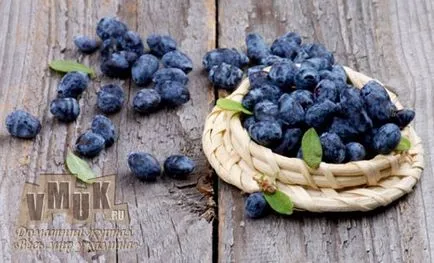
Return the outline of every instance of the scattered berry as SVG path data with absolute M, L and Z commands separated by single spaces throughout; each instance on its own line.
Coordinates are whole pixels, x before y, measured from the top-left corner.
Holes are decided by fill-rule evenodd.
M 120 111 L 122 107 L 124 100 L 124 93 L 123 89 L 119 86 L 114 84 L 109 84 L 104 86 L 98 91 L 97 96 L 97 105 L 100 110 L 104 113 L 109 114 L 115 113 Z
M 123 51 L 132 52 L 136 54 L 137 56 L 141 56 L 144 52 L 144 46 L 142 41 L 141 38 L 137 32 L 131 31 L 127 31 L 123 36 L 120 41 L 120 45 Z
M 167 53 L 162 57 L 161 61 L 165 68 L 178 68 L 185 72 L 185 73 L 189 73 L 193 68 L 193 65 L 191 59 L 185 54 L 179 51 L 175 50 L 176 51 L 171 51 Z
M 154 35 L 150 35 L 147 39 L 147 43 L 150 49 L 152 54 L 158 57 L 161 57 L 168 52 L 176 50 L 177 46 L 177 44 L 175 40 L 170 36 L 166 35 L 160 35 L 152 34 Z
M 80 52 L 81 52 L 85 54 L 91 54 L 95 52 L 98 49 L 99 45 L 97 41 L 86 36 L 80 35 L 75 37 L 74 38 L 74 44 L 76 45 Z
M 245 202 L 245 212 L 248 217 L 256 219 L 257 218 L 263 217 L 268 211 L 268 205 L 264 197 L 262 192 L 257 192 L 249 195 Z
M 176 81 L 181 83 L 185 85 L 188 81 L 188 78 L 186 74 L 181 70 L 177 68 L 162 68 L 158 70 L 157 71 L 153 76 L 152 81 L 155 83 L 161 83 L 167 81 Z
M 128 164 L 130 169 L 135 176 L 139 179 L 143 181 L 155 181 L 157 177 L 161 174 L 161 168 L 159 163 L 155 157 L 148 153 L 140 152 L 133 152 L 128 155 Z
M 161 101 L 169 106 L 178 106 L 184 104 L 190 100 L 190 95 L 189 91 L 182 83 L 174 81 L 167 81 L 163 83 L 158 83 L 155 87 L 155 89 L 159 94 L 161 97 Z
M 152 79 L 153 74 L 157 71 L 159 66 L 159 62 L 157 58 L 152 55 L 147 54 L 140 56 L 133 65 L 131 71 L 132 78 L 134 82 L 137 86 L 144 86 L 150 83 Z
M 98 22 L 96 30 L 97 35 L 102 39 L 105 40 L 110 38 L 119 39 L 123 37 L 127 31 L 127 26 L 123 23 L 113 17 L 104 17 Z
M 76 119 L 80 113 L 80 107 L 78 101 L 74 98 L 58 98 L 53 100 L 50 104 L 50 112 L 54 115 L 57 120 L 64 122 L 71 122 L 75 120 L 77 120 Z
M 112 121 L 108 118 L 103 115 L 96 115 L 93 120 L 91 124 L 91 128 L 92 132 L 98 134 L 104 138 L 105 142 L 105 147 L 109 147 L 113 145 L 115 141 L 116 137 L 116 134 L 114 125 Z
M 41 128 L 41 124 L 39 120 L 31 114 L 26 112 L 22 110 L 16 110 L 8 115 L 6 118 L 6 127 L 8 131 L 12 136 L 24 139 L 31 139 L 35 137 L 40 132 Z
M 104 149 L 105 143 L 105 138 L 100 135 L 91 131 L 87 131 L 78 137 L 75 144 L 75 151 L 80 155 L 85 157 L 92 158 L 96 156 Z
M 195 162 L 186 156 L 182 155 L 172 155 L 167 158 L 164 163 L 164 173 L 170 177 L 178 179 L 185 179 L 188 175 L 192 173 L 195 168 Z
M 87 74 L 80 72 L 68 72 L 70 73 L 65 74 L 61 80 L 57 88 L 57 96 L 60 98 L 72 97 L 73 98 L 78 98 L 87 87 L 89 79 Z
M 119 78 L 124 79 L 130 76 L 130 64 L 126 57 L 119 53 L 112 53 L 112 54 L 107 57 L 108 58 L 103 58 L 103 60 L 100 66 L 102 73 L 109 77 L 115 78 Z
M 147 114 L 153 112 L 159 109 L 161 100 L 161 98 L 159 94 L 156 90 L 152 89 L 142 89 L 134 96 L 133 101 L 133 107 L 136 112 Z

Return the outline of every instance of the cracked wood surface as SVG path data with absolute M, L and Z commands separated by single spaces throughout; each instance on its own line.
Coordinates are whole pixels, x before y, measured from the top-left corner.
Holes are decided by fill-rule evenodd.
M 201 194 L 196 186 L 196 182 L 204 182 L 211 173 L 201 149 L 202 124 L 213 100 L 212 90 L 201 70 L 201 55 L 215 46 L 215 4 L 213 0 L 199 1 L 147 1 L 125 0 L 108 1 L 30 0 L 23 1 L 1 0 L 0 5 L 0 118 L 1 122 L 0 129 L 0 262 L 85 262 L 210 262 L 212 255 L 212 224 L 204 218 L 212 212 L 207 206 L 208 197 Z M 92 117 L 99 112 L 96 108 L 96 92 L 100 86 L 111 82 L 118 83 L 125 89 L 127 99 L 121 112 L 110 117 L 116 125 L 119 138 L 114 146 L 102 152 L 100 156 L 91 161 L 92 168 L 99 175 L 117 174 L 116 202 L 128 202 L 133 238 L 140 242 L 140 248 L 131 251 L 87 252 L 60 253 L 51 251 L 27 252 L 15 252 L 11 246 L 15 238 L 14 227 L 18 213 L 18 203 L 25 182 L 35 182 L 40 173 L 65 173 L 64 159 L 67 149 L 71 147 L 79 134 L 89 128 Z M 99 77 L 92 81 L 80 102 L 81 113 L 77 121 L 68 125 L 56 122 L 49 112 L 49 103 L 55 96 L 59 75 L 47 69 L 48 62 L 54 59 L 77 59 L 100 72 L 98 55 L 80 56 L 73 44 L 73 36 L 80 34 L 95 36 L 96 23 L 102 16 L 117 16 L 144 37 L 151 33 L 170 33 L 178 42 L 180 49 L 191 57 L 194 63 L 194 70 L 189 74 L 190 82 L 191 101 L 182 107 L 163 111 L 147 116 L 141 116 L 134 113 L 130 104 L 134 95 L 139 89 L 127 81 L 113 80 Z M 197 168 L 193 176 L 187 181 L 176 181 L 163 178 L 152 184 L 141 183 L 130 175 L 126 160 L 129 152 L 138 150 L 152 152 L 161 163 L 170 154 L 184 153 L 196 160 Z M 35 140 L 27 141 L 10 138 L 3 124 L 6 116 L 13 109 L 24 108 L 42 120 L 42 131 Z M 46 227 L 69 227 L 57 219 Z M 120 227 L 99 221 L 91 227 Z
M 260 32 L 269 41 L 288 31 L 299 31 L 305 41 L 320 41 L 334 52 L 337 61 L 374 77 L 395 88 L 403 104 L 416 110 L 415 129 L 422 138 L 425 146 L 425 170 L 414 192 L 388 207 L 367 213 L 335 214 L 298 214 L 288 217 L 272 216 L 259 220 L 247 220 L 243 214 L 243 197 L 239 190 L 219 181 L 218 202 L 219 227 L 218 256 L 220 262 L 432 262 L 434 254 L 434 229 L 432 222 L 434 215 L 434 180 L 432 176 L 434 159 L 431 154 L 434 150 L 432 135 L 434 127 L 433 114 L 434 54 L 433 48 L 434 16 L 433 2 L 428 0 L 346 1 L 342 0 L 324 1 L 306 0 L 240 1 L 220 0 L 218 6 L 219 33 L 218 38 L 219 47 L 231 47 L 244 48 L 244 37 L 247 32 Z

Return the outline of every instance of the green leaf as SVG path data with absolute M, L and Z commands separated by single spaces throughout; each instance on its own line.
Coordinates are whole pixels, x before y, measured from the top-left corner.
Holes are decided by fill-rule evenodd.
M 244 108 L 240 102 L 239 102 L 224 98 L 220 98 L 222 99 L 218 99 L 216 105 L 225 110 L 233 111 L 238 112 L 242 112 L 249 115 L 253 115 L 254 114 L 250 111 Z
M 402 136 L 400 141 L 396 148 L 394 149 L 397 151 L 408 151 L 411 147 L 411 143 L 408 138 L 407 138 L 404 136 Z
M 86 161 L 83 160 L 74 154 L 70 151 L 69 150 L 67 156 L 66 160 L 66 164 L 69 171 L 79 179 L 84 182 L 87 183 L 92 183 L 92 179 L 96 178 L 96 176 Z
M 90 68 L 86 66 L 75 61 L 69 60 L 54 60 L 49 63 L 50 68 L 56 71 L 68 73 L 66 72 L 77 71 L 83 72 L 89 74 L 92 78 L 95 77 L 95 72 Z
M 265 193 L 264 191 L 264 196 L 267 202 L 270 206 L 272 209 L 281 214 L 290 215 L 293 213 L 293 204 L 289 196 L 278 190 L 276 190 L 273 194 Z
M 319 136 L 318 135 L 314 128 L 309 128 L 311 129 L 307 130 L 303 136 L 301 145 L 302 149 L 303 158 L 309 167 L 314 168 L 318 168 L 321 162 L 322 158 L 322 148 Z

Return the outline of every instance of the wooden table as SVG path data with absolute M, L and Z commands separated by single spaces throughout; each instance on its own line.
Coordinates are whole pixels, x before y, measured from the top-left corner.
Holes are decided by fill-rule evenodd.
M 30 141 L 17 140 L 9 136 L 4 125 L 0 126 L 0 262 L 76 262 L 83 261 L 106 262 L 383 262 L 432 262 L 434 254 L 434 180 L 432 174 L 434 141 L 432 136 L 434 128 L 433 108 L 434 62 L 434 3 L 429 0 L 316 1 L 312 0 L 237 1 L 223 0 L 154 0 L 150 1 L 124 0 L 106 1 L 0 0 L 0 119 L 3 124 L 7 114 L 17 108 L 23 108 L 42 119 L 43 128 L 37 139 Z M 216 179 L 201 150 L 202 125 L 207 113 L 222 93 L 213 89 L 202 69 L 201 58 L 206 51 L 218 47 L 244 48 L 245 33 L 254 31 L 262 33 L 269 41 L 288 31 L 299 31 L 304 41 L 320 41 L 334 52 L 337 61 L 377 78 L 396 89 L 404 105 L 417 109 L 415 127 L 425 144 L 426 160 L 424 173 L 414 192 L 389 207 L 368 213 L 334 214 L 317 214 L 299 213 L 290 217 L 272 216 L 259 220 L 246 219 L 243 213 L 243 197 L 240 191 Z M 111 117 L 117 126 L 119 138 L 116 144 L 91 161 L 92 168 L 100 175 L 117 174 L 116 200 L 128 203 L 134 235 L 142 245 L 133 251 L 85 252 L 60 253 L 51 251 L 19 252 L 12 249 L 19 201 L 24 183 L 35 182 L 41 173 L 66 173 L 64 162 L 65 154 L 80 133 L 87 129 L 92 118 L 98 111 L 95 106 L 96 92 L 100 86 L 111 82 L 118 83 L 126 89 L 128 101 L 121 112 Z M 98 55 L 80 56 L 71 41 L 76 34 L 95 35 L 96 22 L 102 17 L 116 15 L 144 37 L 153 32 L 171 34 L 195 63 L 188 85 L 193 99 L 183 107 L 162 111 L 147 117 L 135 114 L 130 106 L 132 98 L 138 90 L 130 81 L 113 80 L 100 76 Z M 49 112 L 49 103 L 55 96 L 59 75 L 50 71 L 47 66 L 52 59 L 76 59 L 98 70 L 99 78 L 93 80 L 80 102 L 83 111 L 75 123 L 67 125 L 56 122 Z M 156 184 L 141 183 L 131 176 L 126 162 L 127 154 L 134 150 L 152 151 L 162 162 L 169 154 L 184 153 L 193 157 L 199 167 L 188 181 L 159 180 Z

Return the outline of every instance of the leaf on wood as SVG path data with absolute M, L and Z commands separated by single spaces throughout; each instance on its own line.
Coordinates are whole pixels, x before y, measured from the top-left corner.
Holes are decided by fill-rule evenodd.
M 67 73 L 67 72 L 78 71 L 83 72 L 89 74 L 92 78 L 96 76 L 94 70 L 86 66 L 75 61 L 69 60 L 54 60 L 49 63 L 50 68 L 56 71 Z
M 281 214 L 290 215 L 293 213 L 293 204 L 289 196 L 288 196 L 284 193 L 278 190 L 277 189 L 274 193 L 270 194 L 271 193 L 265 193 L 264 191 L 264 198 L 265 198 L 267 202 L 273 210 Z
M 96 178 L 95 174 L 86 161 L 83 160 L 74 154 L 70 151 L 69 150 L 67 156 L 66 160 L 66 164 L 69 171 L 79 179 L 84 182 L 87 183 L 92 183 L 92 179 Z

